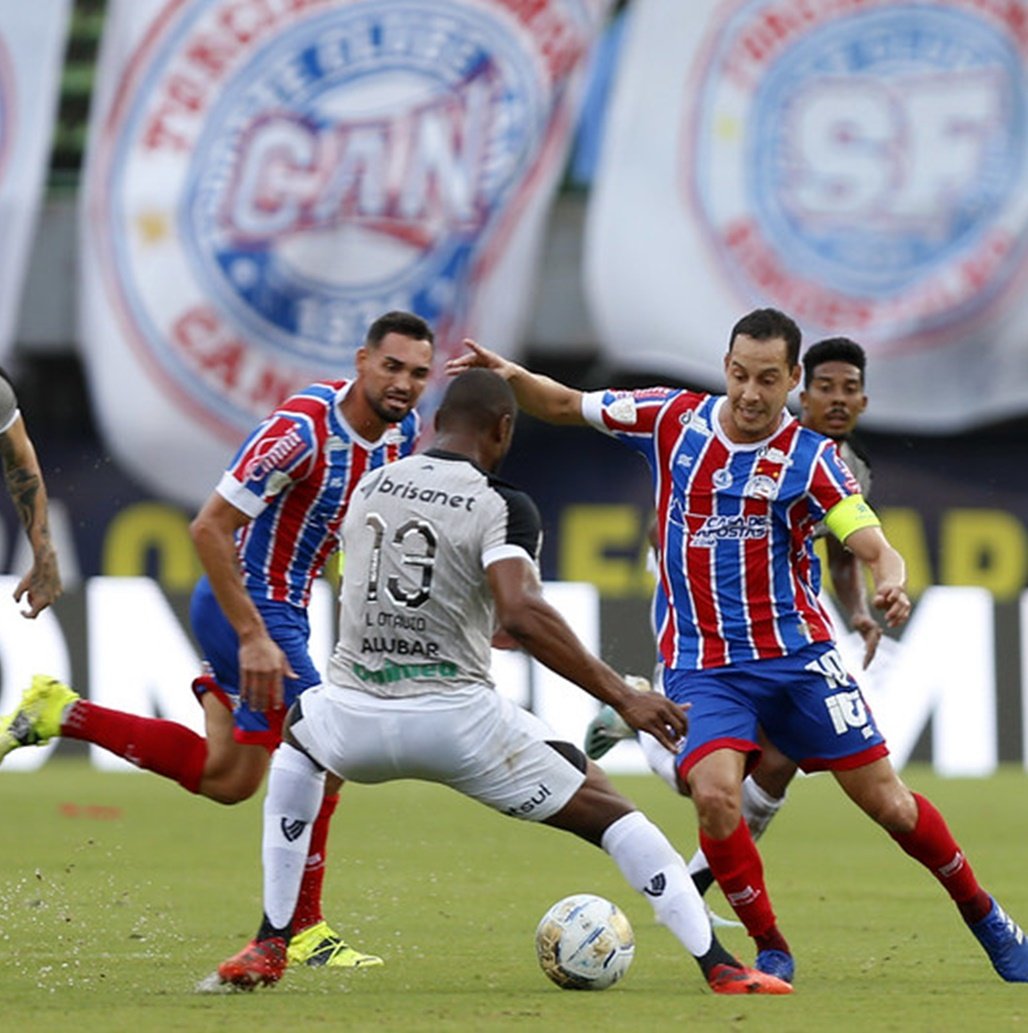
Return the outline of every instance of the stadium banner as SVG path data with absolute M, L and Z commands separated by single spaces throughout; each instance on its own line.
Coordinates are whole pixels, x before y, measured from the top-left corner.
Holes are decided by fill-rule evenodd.
M 52 139 L 71 4 L 69 0 L 50 0 L 46 3 L 27 4 L 22 0 L 0 0 L 0 363 L 9 359 L 13 348 L 17 318 L 44 186 Z
M 95 411 L 110 451 L 141 483 L 167 498 L 195 506 L 205 498 L 240 439 L 283 397 L 314 379 L 347 375 L 369 322 L 388 309 L 405 308 L 425 317 L 437 332 L 437 377 L 423 407 L 428 413 L 442 385 L 441 363 L 471 335 L 506 353 L 516 350 L 528 318 L 545 221 L 569 148 L 588 59 L 612 0 L 138 0 L 111 0 L 101 49 L 82 207 L 81 317 L 84 355 Z
M 862 342 L 869 354 L 867 427 L 934 433 L 956 431 L 1028 412 L 1028 195 L 1024 188 L 1028 157 L 1028 3 L 940 0 L 637 0 L 632 6 L 587 220 L 585 274 L 588 303 L 607 356 L 618 368 L 663 373 L 699 386 L 718 387 L 730 329 L 740 315 L 755 307 L 775 306 L 797 317 L 807 341 L 844 334 Z

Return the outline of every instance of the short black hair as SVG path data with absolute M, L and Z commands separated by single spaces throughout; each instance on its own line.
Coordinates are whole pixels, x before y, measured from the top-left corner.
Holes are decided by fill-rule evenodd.
M 369 327 L 365 340 L 365 345 L 373 348 L 378 346 L 388 333 L 396 333 L 415 340 L 426 340 L 434 346 L 434 334 L 428 323 L 416 314 L 401 310 L 392 310 L 378 317 Z
M 792 318 L 777 309 L 766 308 L 755 310 L 742 317 L 732 329 L 729 340 L 729 353 L 737 336 L 741 334 L 759 341 L 781 338 L 785 341 L 787 348 L 786 358 L 790 369 L 798 363 L 802 336 L 799 326 Z
M 820 340 L 811 345 L 803 355 L 804 377 L 804 389 L 809 388 L 814 377 L 816 368 L 823 363 L 831 361 L 839 361 L 852 365 L 858 369 L 860 374 L 860 384 L 864 384 L 866 365 L 866 355 L 861 345 L 847 337 L 833 337 Z
M 515 416 L 517 409 L 516 399 L 507 381 L 494 371 L 482 368 L 472 368 L 461 373 L 451 381 L 444 395 L 436 414 L 436 428 L 440 431 L 459 426 L 479 431 L 491 430 L 503 415 Z

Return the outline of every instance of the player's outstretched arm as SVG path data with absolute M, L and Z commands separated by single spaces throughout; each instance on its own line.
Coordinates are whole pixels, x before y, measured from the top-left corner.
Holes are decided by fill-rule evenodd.
M 19 603 L 25 596 L 28 608 L 21 611 L 24 617 L 33 619 L 60 596 L 62 589 L 56 556 L 51 539 L 48 516 L 48 498 L 38 458 L 22 417 L 18 416 L 10 427 L 0 435 L 0 454 L 6 486 L 32 548 L 33 562 L 31 569 L 20 581 L 14 592 L 14 600 Z
M 602 702 L 610 704 L 631 727 L 650 734 L 670 750 L 674 750 L 687 728 L 685 710 L 660 694 L 636 692 L 610 667 L 586 649 L 557 610 L 544 599 L 535 566 L 527 559 L 511 557 L 492 563 L 487 569 L 487 576 L 501 627 L 531 655 Z
M 562 384 L 548 377 L 530 372 L 523 367 L 492 352 L 470 339 L 464 339 L 468 352 L 447 361 L 445 368 L 448 375 L 456 375 L 468 369 L 478 367 L 492 370 L 508 381 L 522 410 L 546 422 L 569 425 L 584 425 L 586 421 L 582 414 L 582 392 Z

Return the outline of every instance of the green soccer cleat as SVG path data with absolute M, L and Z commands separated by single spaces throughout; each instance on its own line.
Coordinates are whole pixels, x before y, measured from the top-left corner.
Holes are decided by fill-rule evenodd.
M 293 936 L 288 948 L 288 963 L 293 964 L 303 964 L 314 967 L 325 966 L 347 968 L 364 968 L 384 965 L 383 958 L 361 952 L 352 947 L 333 931 L 326 921 L 323 920 Z
M 617 742 L 635 737 L 636 733 L 609 704 L 604 704 L 587 727 L 584 744 L 585 753 L 591 760 L 597 760 L 604 756 Z M 635 691 L 651 691 L 652 687 L 647 679 L 634 675 L 625 675 L 624 679 Z
M 20 703 L 13 712 L 0 720 L 0 762 L 9 753 L 18 747 L 32 745 L 41 745 L 60 735 L 61 721 L 65 707 L 81 698 L 71 688 L 49 676 L 36 674 L 33 678 L 30 687 L 24 691 Z

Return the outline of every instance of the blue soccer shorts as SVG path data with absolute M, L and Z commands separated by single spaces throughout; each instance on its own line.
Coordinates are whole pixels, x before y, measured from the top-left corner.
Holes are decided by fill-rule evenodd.
M 291 604 L 258 599 L 254 601 L 264 621 L 270 636 L 283 651 L 297 678 L 285 678 L 283 706 L 267 713 L 253 710 L 239 698 L 238 636 L 218 604 L 208 579 L 205 575 L 198 582 L 191 597 L 190 614 L 192 628 L 219 688 L 231 703 L 235 728 L 233 737 L 240 742 L 262 745 L 270 750 L 277 746 L 281 738 L 281 724 L 286 711 L 305 689 L 321 682 L 321 676 L 309 655 L 309 623 L 307 611 Z
M 760 759 L 756 727 L 761 726 L 770 740 L 787 756 L 793 759 L 804 771 L 845 770 L 862 766 L 888 754 L 889 749 L 856 682 L 846 669 L 834 643 L 814 643 L 787 657 L 753 660 L 707 670 L 664 670 L 664 693 L 676 703 L 690 704 L 688 732 L 675 760 L 682 779 L 701 758 L 722 747 L 748 753 L 748 770 Z

